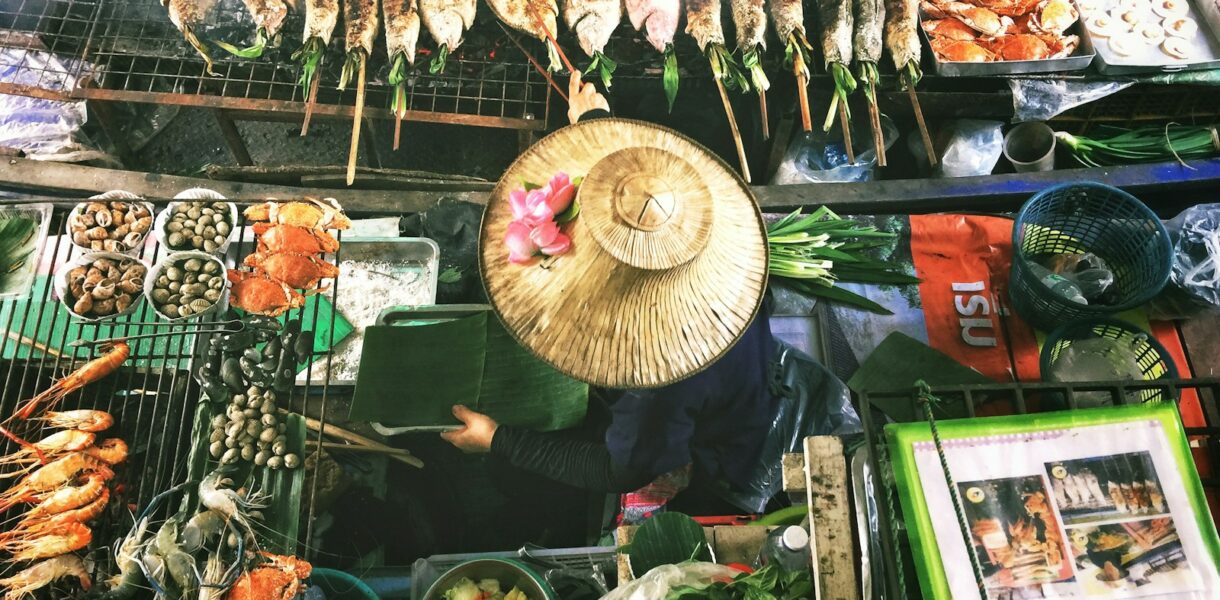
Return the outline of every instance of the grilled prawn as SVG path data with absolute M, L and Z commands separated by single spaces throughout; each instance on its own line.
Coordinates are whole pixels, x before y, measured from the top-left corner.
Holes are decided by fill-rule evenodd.
M 17 600 L 45 587 L 64 577 L 75 577 L 86 592 L 91 586 L 91 579 L 81 559 L 74 554 L 64 554 L 43 560 L 18 572 L 12 576 L 0 580 L 0 588 L 7 590 L 4 600 Z

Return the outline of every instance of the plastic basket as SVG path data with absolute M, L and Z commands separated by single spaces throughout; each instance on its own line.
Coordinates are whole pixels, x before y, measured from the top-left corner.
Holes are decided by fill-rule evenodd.
M 1047 375 L 1065 350 L 1077 341 L 1094 338 L 1106 338 L 1114 340 L 1121 344 L 1131 344 L 1142 373 L 1142 382 L 1177 379 L 1178 373 L 1172 358 L 1164 347 L 1150 334 L 1129 323 L 1115 319 L 1101 318 L 1090 320 L 1073 322 L 1054 330 L 1045 341 L 1040 356 L 1040 365 L 1043 381 L 1051 381 Z M 1167 388 L 1132 389 L 1127 393 L 1143 402 L 1177 400 L 1176 390 L 1171 397 Z
M 1009 289 L 1011 305 L 1026 322 L 1046 331 L 1073 321 L 1105 316 L 1143 305 L 1154 297 L 1168 281 L 1171 267 L 1171 247 L 1169 237 L 1161 221 L 1143 204 L 1131 195 L 1112 187 L 1096 183 L 1073 183 L 1053 187 L 1038 193 L 1025 203 L 1017 217 L 1013 232 L 1013 256 Z M 1051 255 L 1092 253 L 1104 260 L 1114 274 L 1115 304 L 1087 305 L 1076 303 L 1050 290 L 1029 267 L 1028 262 Z

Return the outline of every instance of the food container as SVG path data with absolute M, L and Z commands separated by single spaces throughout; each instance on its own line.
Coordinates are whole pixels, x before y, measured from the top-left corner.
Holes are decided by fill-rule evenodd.
M 1146 72 L 1174 72 L 1178 71 L 1212 69 L 1220 67 L 1220 4 L 1210 1 L 1180 0 L 1186 7 L 1185 17 L 1193 20 L 1197 26 L 1193 34 L 1183 37 L 1191 54 L 1189 59 L 1176 58 L 1163 51 L 1161 45 L 1149 45 L 1125 57 L 1111 49 L 1110 38 L 1097 35 L 1085 27 L 1083 37 L 1088 38 L 1096 49 L 1098 71 L 1105 74 L 1122 74 Z M 1100 11 L 1114 10 L 1119 5 L 1119 0 L 1076 0 L 1082 23 Z M 1148 24 L 1163 24 L 1165 19 L 1149 8 L 1143 11 Z
M 36 223 L 34 238 L 25 244 L 23 249 L 31 250 L 25 260 L 19 267 L 0 278 L 0 300 L 20 300 L 28 298 L 34 282 L 39 260 L 49 231 L 53 208 L 49 203 L 11 205 L 0 207 L 0 219 L 9 216 L 19 216 L 31 219 Z
M 1084 28 L 1080 22 L 1075 23 L 1064 34 L 1080 36 L 1080 44 L 1071 56 L 1050 59 L 1015 61 L 971 62 L 962 62 L 942 61 L 931 48 L 930 37 L 922 26 L 922 20 L 929 19 L 921 14 L 920 32 L 924 40 L 924 46 L 932 56 L 935 71 L 938 75 L 953 77 L 984 76 L 1062 72 L 1083 70 L 1093 61 L 1095 54 L 1091 41 L 1084 32 Z
M 163 258 L 154 265 L 145 281 L 144 294 L 147 298 L 154 311 L 159 317 L 168 321 L 183 321 L 192 320 L 212 313 L 227 306 L 227 295 L 229 284 L 225 276 L 227 270 L 223 261 L 217 257 L 207 253 L 198 251 L 182 251 L 172 253 Z M 196 258 L 217 264 L 220 268 L 219 275 L 224 282 L 220 290 L 219 298 L 209 308 L 185 317 L 166 315 L 153 299 L 152 292 L 155 286 L 156 281 L 171 264 L 175 264 L 192 258 Z
M 442 600 L 446 597 L 445 593 L 457 584 L 463 578 L 478 582 L 485 579 L 496 579 L 505 593 L 515 586 L 531 600 L 551 600 L 555 597 L 553 591 L 542 576 L 529 567 L 515 560 L 487 558 L 474 560 L 458 565 L 441 576 L 428 590 L 422 600 Z
M 208 254 L 223 255 L 238 233 L 241 227 L 238 211 L 236 204 L 228 201 L 218 193 L 200 188 L 194 188 L 178 194 L 175 198 L 179 201 L 170 202 L 165 210 L 158 214 L 154 226 L 160 243 L 169 252 L 197 251 L 193 249 L 173 249 L 168 243 L 168 233 L 165 228 L 177 207 L 187 201 L 225 201 L 229 209 L 228 215 L 231 228 L 223 243 L 215 250 Z
M 147 289 L 144 285 L 147 281 L 152 269 L 147 262 L 128 255 L 114 252 L 90 252 L 78 256 L 60 265 L 54 276 L 53 284 L 55 293 L 66 310 L 75 317 L 84 321 L 95 322 L 109 320 L 130 314 L 136 310 Z M 135 261 L 145 267 L 145 278 L 140 291 L 135 294 L 132 301 L 126 309 L 104 316 L 87 316 L 77 313 L 74 309 L 74 303 L 69 290 L 68 274 L 75 268 L 81 266 L 90 266 L 95 260 L 103 258 L 118 261 Z
M 96 252 L 91 247 L 78 244 L 74 241 L 71 225 L 82 212 L 89 201 L 99 201 L 103 202 L 118 201 L 131 201 L 140 203 L 148 209 L 150 216 L 154 216 L 154 223 L 156 214 L 155 208 L 151 203 L 144 201 L 141 196 L 126 191 L 116 190 L 90 197 L 88 201 L 79 203 L 74 206 L 64 224 L 64 229 L 68 242 L 73 246 L 87 252 Z M 138 254 L 144 245 L 152 228 L 144 233 L 137 244 L 120 252 L 122 254 Z

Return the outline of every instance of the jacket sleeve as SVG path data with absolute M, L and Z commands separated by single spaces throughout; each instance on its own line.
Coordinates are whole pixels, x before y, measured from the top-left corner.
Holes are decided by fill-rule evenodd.
M 493 438 L 491 448 L 492 454 L 507 461 L 513 466 L 577 488 L 606 493 L 626 493 L 643 487 L 652 481 L 653 476 L 647 471 L 620 466 L 615 463 L 605 445 L 585 441 L 566 439 L 555 434 L 537 432 L 509 426 L 499 426 Z
M 584 113 L 579 117 L 578 122 L 583 122 L 603 118 L 607 118 L 612 115 L 609 111 L 601 109 L 593 109 Z

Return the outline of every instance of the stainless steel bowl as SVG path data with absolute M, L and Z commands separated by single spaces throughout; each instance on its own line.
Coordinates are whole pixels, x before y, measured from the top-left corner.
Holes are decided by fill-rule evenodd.
M 541 576 L 528 567 L 515 561 L 503 559 L 479 559 L 460 564 L 444 574 L 430 587 L 425 595 L 423 600 L 443 600 L 443 594 L 458 583 L 461 578 L 468 578 L 476 583 L 482 579 L 497 579 L 506 593 L 515 586 L 524 593 L 529 600 L 554 600 L 553 592 Z

